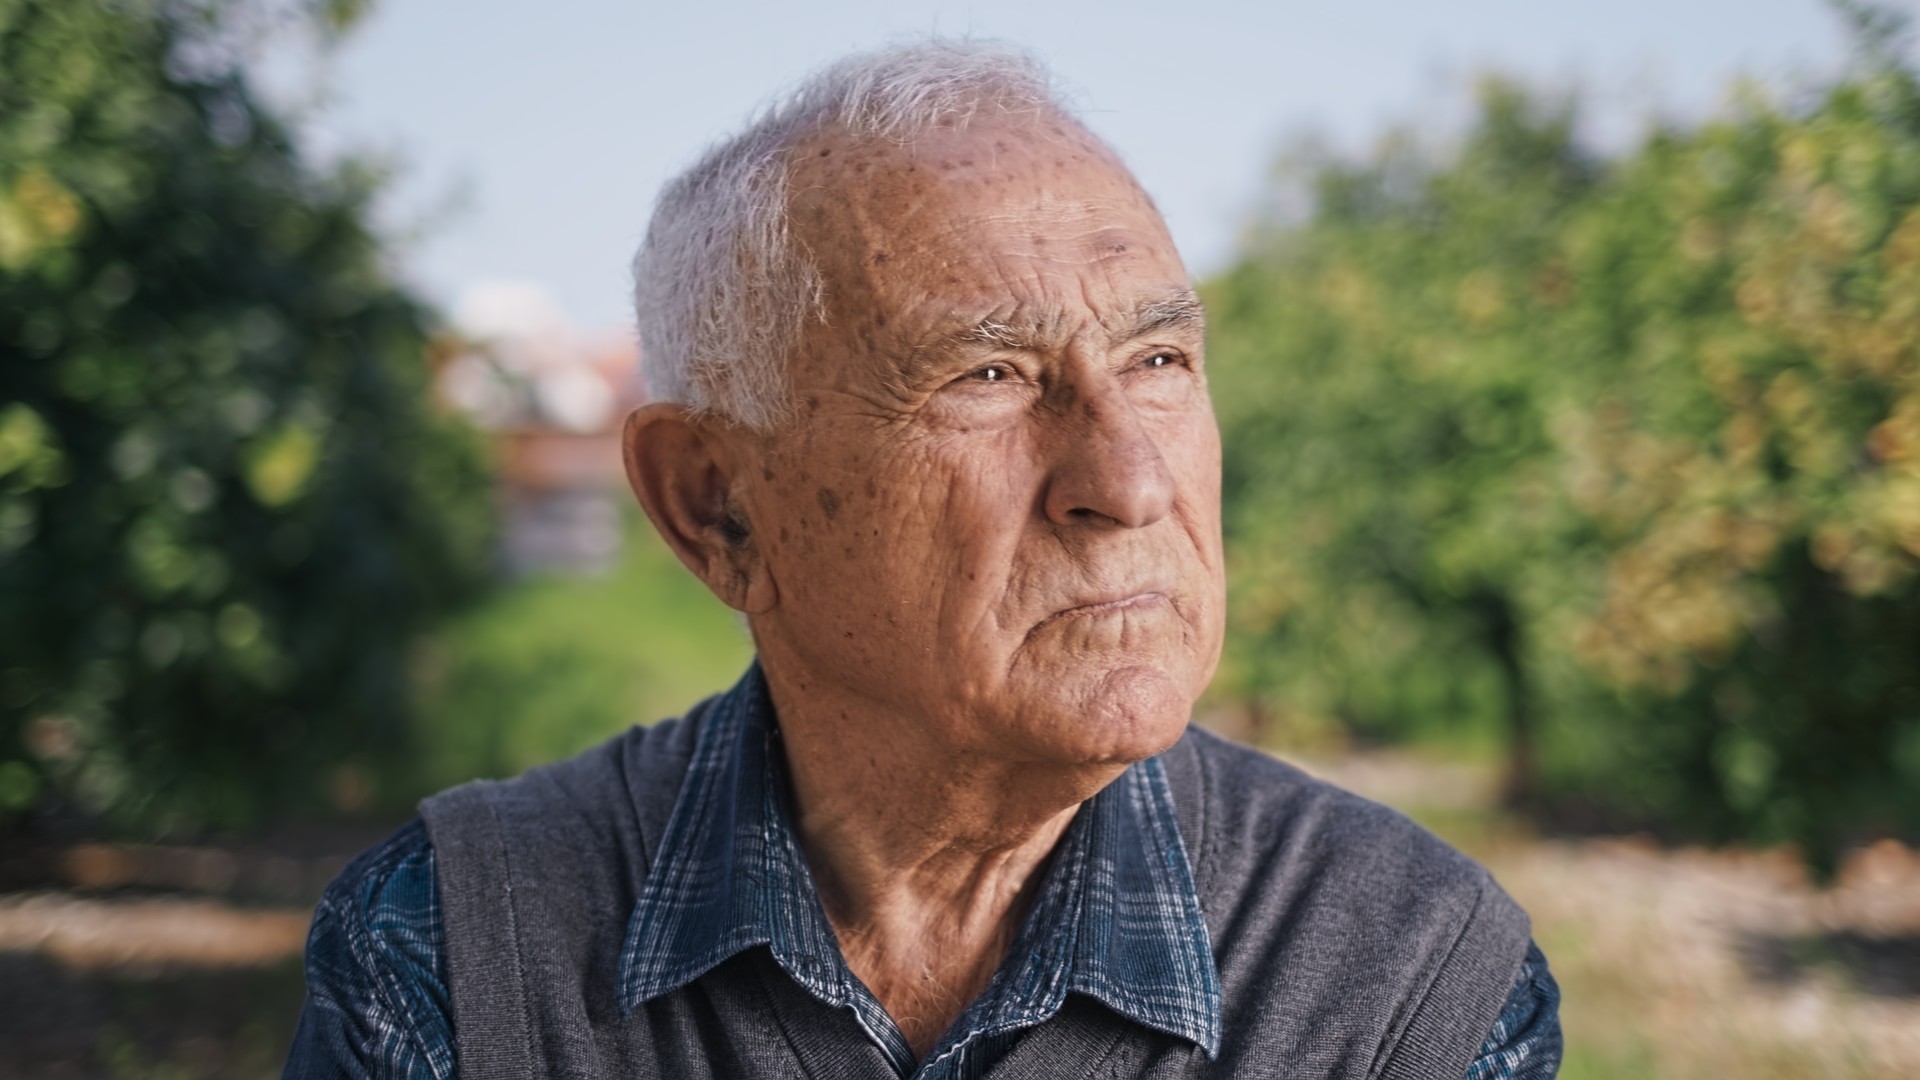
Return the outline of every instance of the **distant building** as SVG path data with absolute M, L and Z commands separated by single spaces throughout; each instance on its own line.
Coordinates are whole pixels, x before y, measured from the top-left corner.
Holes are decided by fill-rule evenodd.
M 600 573 L 612 568 L 620 553 L 623 509 L 628 500 L 618 433 L 625 414 L 641 401 L 637 347 L 621 337 L 586 338 L 572 331 L 538 286 L 502 284 L 478 287 L 462 300 L 456 315 L 458 342 L 435 376 L 440 397 L 491 435 L 502 524 L 502 565 L 514 575 L 544 572 Z

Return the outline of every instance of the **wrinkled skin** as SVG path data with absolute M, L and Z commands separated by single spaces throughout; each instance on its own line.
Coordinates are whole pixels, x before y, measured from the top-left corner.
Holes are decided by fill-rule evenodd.
M 1025 126 L 928 137 L 908 151 L 889 145 L 812 149 L 794 176 L 793 225 L 828 282 L 826 323 L 811 326 L 790 371 L 799 417 L 771 440 L 741 494 L 780 598 L 753 626 L 771 668 L 786 660 L 865 707 L 928 729 L 929 738 L 956 754 L 1065 764 L 1133 762 L 1175 741 L 1218 659 L 1222 610 L 1217 431 L 1206 392 L 1198 318 L 1133 334 L 1143 308 L 1189 295 L 1186 274 L 1158 214 L 1130 178 L 1074 128 Z M 950 340 L 985 321 L 1007 327 L 1023 347 Z
M 793 236 L 815 259 L 825 285 L 826 317 L 808 325 L 789 365 L 794 418 L 758 433 L 667 405 L 648 406 L 628 421 L 628 471 L 650 516 L 689 567 L 748 618 L 775 700 L 793 777 L 802 842 L 848 961 L 923 1051 L 988 981 L 1017 925 L 1038 869 L 1077 807 L 1126 767 L 1175 743 L 1219 658 L 1224 593 L 1219 522 L 1220 445 L 1204 379 L 1202 328 L 1184 269 L 1158 213 L 1123 168 L 1071 122 L 1029 118 L 977 121 L 964 131 L 936 130 L 905 146 L 823 137 L 796 150 L 790 192 Z

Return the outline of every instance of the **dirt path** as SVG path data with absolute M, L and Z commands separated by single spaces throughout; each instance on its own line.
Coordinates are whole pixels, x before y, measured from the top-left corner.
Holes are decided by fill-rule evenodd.
M 312 913 L 306 909 L 241 910 L 221 900 L 175 897 L 96 899 L 55 893 L 0 896 L 0 953 L 34 953 L 73 970 L 163 971 L 174 967 L 239 968 L 270 966 L 300 952 Z
M 1920 1077 L 1920 859 L 1897 845 L 1870 850 L 1853 859 L 1837 888 L 1820 893 L 1785 854 L 1658 850 L 1631 840 L 1513 844 L 1488 854 L 1487 862 L 1536 919 L 1537 932 L 1562 971 L 1568 995 L 1567 1027 L 1585 1054 L 1624 1070 L 1641 1060 L 1661 1063 L 1656 1075 L 1678 1077 Z
M 0 849 L 0 1080 L 125 1080 L 129 1078 L 256 1078 L 278 1076 L 305 991 L 299 963 L 313 904 L 324 885 L 354 852 L 379 839 L 387 829 L 371 826 L 270 836 L 227 846 L 164 846 L 91 843 L 50 844 Z

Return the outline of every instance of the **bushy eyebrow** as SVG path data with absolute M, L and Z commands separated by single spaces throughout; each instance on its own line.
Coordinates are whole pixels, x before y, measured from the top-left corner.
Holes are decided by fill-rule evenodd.
M 933 342 L 929 347 L 932 351 L 969 351 L 981 348 L 1039 351 L 1056 343 L 1065 319 L 1056 312 L 1038 318 L 1023 320 L 1018 324 L 992 319 L 985 319 Z M 1146 303 L 1131 311 L 1103 321 L 1113 344 L 1118 345 L 1169 330 L 1196 330 L 1204 328 L 1204 308 L 1196 294 L 1189 290 L 1181 291 Z
M 1134 312 L 1130 324 L 1125 326 L 1114 338 L 1116 344 L 1139 339 L 1166 330 L 1200 330 L 1204 328 L 1204 308 L 1197 295 L 1190 289 L 1144 305 Z
M 1035 348 L 1035 342 L 1041 335 L 1025 332 L 1009 324 L 987 319 L 950 336 L 946 341 L 956 345 L 972 345 L 1021 350 Z

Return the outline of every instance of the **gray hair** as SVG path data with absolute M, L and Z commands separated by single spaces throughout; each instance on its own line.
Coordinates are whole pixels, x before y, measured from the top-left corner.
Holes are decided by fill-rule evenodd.
M 806 319 L 824 316 L 823 280 L 815 263 L 791 240 L 787 207 L 789 154 L 794 147 L 822 134 L 904 141 L 938 126 L 964 125 L 979 113 L 1050 115 L 1072 120 L 1073 113 L 1056 95 L 1042 65 L 1030 55 L 1001 46 L 968 42 L 931 41 L 849 56 L 810 77 L 762 111 L 744 131 L 714 146 L 663 189 L 634 264 L 634 295 L 645 383 L 650 399 L 677 403 L 764 431 L 791 415 L 785 363 Z

